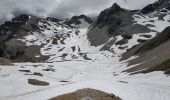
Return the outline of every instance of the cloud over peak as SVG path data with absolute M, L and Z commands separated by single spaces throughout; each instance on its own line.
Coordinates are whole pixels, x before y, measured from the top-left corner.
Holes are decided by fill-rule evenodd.
M 74 15 L 86 14 L 87 15 L 96 15 L 106 8 L 110 7 L 113 3 L 117 2 L 121 7 L 128 9 L 139 9 L 150 3 L 157 1 L 158 0 L 0 0 L 0 21 L 4 21 L 5 20 L 10 19 L 14 16 L 22 13 L 35 15 L 38 16 L 45 17 L 49 16 L 62 18 L 66 18 L 70 17 Z

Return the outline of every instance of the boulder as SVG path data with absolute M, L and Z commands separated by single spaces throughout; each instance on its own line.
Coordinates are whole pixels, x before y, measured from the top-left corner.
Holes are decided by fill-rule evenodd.
M 8 41 L 5 43 L 4 54 L 5 57 L 11 59 L 15 59 L 17 56 L 22 55 L 23 55 L 25 51 L 23 50 L 25 50 L 25 46 L 24 43 L 23 43 L 20 41 L 15 39 L 11 39 L 13 40 Z
M 28 83 L 33 85 L 42 86 L 48 86 L 50 84 L 48 82 L 42 81 L 35 79 L 28 79 Z

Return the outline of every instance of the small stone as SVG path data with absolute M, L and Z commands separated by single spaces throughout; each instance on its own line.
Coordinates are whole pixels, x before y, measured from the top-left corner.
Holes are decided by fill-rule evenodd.
M 35 72 L 32 74 L 38 76 L 43 76 L 41 73 Z
M 28 79 L 28 83 L 33 85 L 42 86 L 49 86 L 49 83 L 44 81 L 42 81 L 35 79 Z
M 17 71 L 24 72 L 32 72 L 29 70 L 19 70 Z

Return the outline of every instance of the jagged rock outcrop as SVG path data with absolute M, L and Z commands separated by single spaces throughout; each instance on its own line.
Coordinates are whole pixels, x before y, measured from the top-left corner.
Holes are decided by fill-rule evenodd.
M 10 40 L 12 38 L 17 38 L 27 35 L 27 34 L 29 31 L 33 31 L 38 30 L 38 27 L 36 25 L 40 19 L 40 18 L 34 16 L 24 15 L 25 14 L 21 15 L 12 19 L 11 21 L 8 21 L 1 25 L 0 28 L 0 39 L 1 39 L 0 43 Z
M 81 16 L 74 16 L 70 19 L 64 22 L 66 25 L 72 26 L 72 24 L 77 25 L 81 24 L 81 20 L 84 19 L 84 21 L 85 21 L 90 24 L 91 24 L 95 21 L 93 19 L 84 15 L 79 15 Z
M 105 10 L 101 12 L 101 13 L 97 19 L 97 22 L 95 23 L 100 24 L 102 23 L 104 25 L 112 24 L 114 21 L 118 21 L 114 23 L 117 23 L 118 25 L 121 24 L 121 20 L 119 21 L 120 20 L 116 20 L 114 19 L 118 19 L 119 16 L 118 15 L 122 12 L 126 12 L 126 10 L 121 8 L 120 6 L 115 3 L 115 5 L 114 3 L 112 7 Z
M 164 8 L 170 10 L 170 0 L 158 0 L 158 1 L 152 4 L 150 4 L 142 9 L 141 12 L 141 13 L 145 14 L 158 10 L 156 11 L 160 10 Z
M 29 16 L 25 15 L 21 15 L 18 17 L 14 18 L 10 21 L 5 22 L 4 24 L 0 26 L 0 36 L 1 34 L 0 40 L 1 38 L 0 43 L 1 43 L 8 40 L 13 37 L 17 34 L 19 34 L 17 32 L 19 27 L 24 24 L 29 20 Z

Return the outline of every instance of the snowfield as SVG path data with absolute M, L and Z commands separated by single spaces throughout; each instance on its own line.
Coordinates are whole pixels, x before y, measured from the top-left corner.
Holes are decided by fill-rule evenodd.
M 131 76 L 126 73 L 121 73 L 122 70 L 126 69 L 126 63 L 121 64 L 114 59 L 105 59 L 100 61 L 74 61 L 50 63 L 45 63 L 35 64 L 31 63 L 15 64 L 15 66 L 6 66 L 4 69 L 4 66 L 1 66 L 0 83 L 1 94 L 0 95 L 0 100 L 46 100 L 55 96 L 59 95 L 73 92 L 79 89 L 88 88 L 95 89 L 103 91 L 107 93 L 114 94 L 120 97 L 124 100 L 169 100 L 170 98 L 169 93 L 170 95 L 170 88 L 169 81 L 170 83 L 170 78 L 166 76 L 161 72 L 155 72 L 147 74 L 140 74 Z M 26 80 L 30 78 L 42 80 L 50 83 L 50 86 L 45 87 L 29 85 Z M 39 72 L 43 74 L 43 77 L 39 76 L 27 76 L 22 73 L 17 71 L 20 69 L 28 69 L 32 72 Z M 56 72 L 45 72 L 41 70 L 44 68 L 48 67 L 52 65 Z M 61 82 L 65 80 L 67 82 Z M 35 67 L 32 66 L 39 66 Z
M 48 23 L 51 24 L 50 31 L 44 31 L 44 35 L 37 33 L 31 34 L 20 40 L 24 41 L 28 45 L 39 45 L 44 44 L 41 50 L 42 55 L 49 55 L 50 57 L 46 63 L 15 63 L 14 65 L 4 66 L 0 66 L 0 100 L 46 100 L 56 96 L 64 94 L 73 92 L 79 89 L 88 88 L 100 90 L 110 94 L 114 94 L 118 96 L 124 100 L 170 100 L 170 78 L 162 73 L 164 72 L 155 72 L 144 74 L 128 75 L 131 73 L 127 73 L 121 72 L 131 67 L 127 67 L 128 64 L 127 61 L 120 62 L 119 59 L 120 59 L 119 55 L 126 51 L 121 51 L 114 45 L 111 47 L 115 50 L 114 54 L 110 52 L 106 51 L 99 51 L 102 46 L 96 47 L 92 47 L 88 41 L 87 36 L 87 32 L 88 28 L 83 26 L 79 27 L 79 32 L 80 31 L 78 35 L 74 34 L 78 29 L 72 30 L 68 28 L 63 30 L 63 28 L 59 26 L 58 27 L 54 26 L 54 23 L 50 22 Z M 51 83 L 49 86 L 35 86 L 28 83 L 27 79 L 36 79 L 44 81 Z M 61 32 L 67 36 L 63 36 L 64 45 L 59 39 L 57 45 L 52 43 L 53 38 L 51 38 L 57 34 L 62 36 Z M 130 48 L 137 44 L 137 39 L 141 38 L 138 33 L 126 44 Z M 43 76 L 30 75 L 35 72 L 43 74 Z M 30 70 L 30 72 L 21 72 L 18 70 Z M 53 34 L 56 30 L 53 29 L 58 29 L 56 34 Z M 121 39 L 121 37 L 117 37 L 117 41 Z M 68 54 L 63 58 L 62 54 Z M 147 33 L 154 36 L 155 34 L 151 33 Z M 83 25 L 86 21 L 82 21 Z M 45 69 L 50 69 L 46 72 Z M 70 38 L 64 38 L 68 36 Z M 47 42 L 48 39 L 51 42 Z M 71 48 L 74 47 L 74 49 Z

